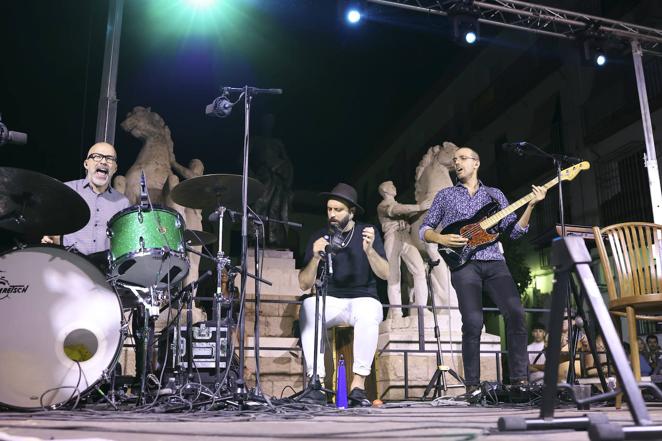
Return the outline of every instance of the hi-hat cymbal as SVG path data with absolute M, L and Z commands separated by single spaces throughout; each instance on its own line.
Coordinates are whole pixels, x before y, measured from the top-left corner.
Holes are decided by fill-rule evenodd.
M 0 167 L 0 227 L 18 233 L 24 233 L 38 235 L 57 235 L 73 233 L 84 227 L 90 219 L 90 212 L 87 204 L 78 193 L 58 180 L 37 172 L 9 167 Z
M 207 245 L 215 242 L 218 240 L 214 234 L 208 232 L 197 230 L 188 230 L 188 229 L 184 231 L 184 240 L 187 246 L 194 246 Z
M 181 182 L 173 188 L 170 194 L 173 201 L 180 205 L 191 208 L 198 209 L 215 209 L 221 206 L 234 210 L 240 210 L 242 205 L 242 176 L 238 175 L 224 174 L 212 174 L 191 178 Z M 263 186 L 260 182 L 253 178 L 248 178 L 248 204 L 254 201 L 263 193 Z

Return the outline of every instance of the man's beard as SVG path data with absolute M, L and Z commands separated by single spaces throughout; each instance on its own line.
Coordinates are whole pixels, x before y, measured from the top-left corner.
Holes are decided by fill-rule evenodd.
M 337 222 L 329 222 L 329 229 L 333 231 L 333 230 L 337 230 L 338 232 L 342 232 L 347 226 L 350 220 L 350 216 L 348 215 L 343 219 Z

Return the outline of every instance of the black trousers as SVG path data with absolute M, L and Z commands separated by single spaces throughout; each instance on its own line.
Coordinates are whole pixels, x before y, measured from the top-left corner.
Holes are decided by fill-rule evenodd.
M 505 261 L 483 261 L 471 260 L 467 264 L 451 273 L 452 284 L 457 293 L 459 310 L 462 317 L 462 352 L 466 385 L 480 385 L 480 337 L 483 324 L 482 299 L 482 293 L 484 289 L 497 306 L 504 318 L 506 325 L 508 349 L 508 358 L 511 383 L 527 379 L 528 358 L 527 353 L 527 334 L 524 311 L 518 291 Z

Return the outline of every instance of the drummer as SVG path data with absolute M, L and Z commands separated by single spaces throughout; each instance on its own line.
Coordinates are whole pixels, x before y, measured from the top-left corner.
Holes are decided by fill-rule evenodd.
M 90 211 L 90 218 L 86 226 L 76 232 L 62 236 L 62 245 L 75 248 L 79 252 L 86 255 L 109 249 L 109 240 L 106 234 L 107 223 L 114 214 L 130 206 L 129 200 L 120 192 L 112 188 L 111 183 L 112 177 L 117 170 L 117 154 L 113 146 L 104 142 L 100 142 L 93 145 L 89 150 L 83 165 L 86 171 L 86 178 L 67 182 L 64 183 L 77 192 L 86 202 Z M 60 244 L 60 236 L 43 236 L 41 243 L 49 243 Z

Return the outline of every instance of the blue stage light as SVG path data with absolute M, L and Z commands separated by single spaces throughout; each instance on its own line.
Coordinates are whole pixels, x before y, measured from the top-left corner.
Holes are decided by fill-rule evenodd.
M 607 60 L 607 59 L 604 55 L 600 54 L 595 59 L 595 61 L 598 66 L 602 66 L 606 64 Z
M 477 36 L 475 32 L 471 31 L 470 31 L 466 33 L 464 38 L 467 43 L 470 44 L 474 44 L 477 40 Z
M 361 13 L 358 9 L 354 8 L 352 8 L 347 11 L 346 17 L 347 21 L 351 24 L 357 24 L 361 19 Z

